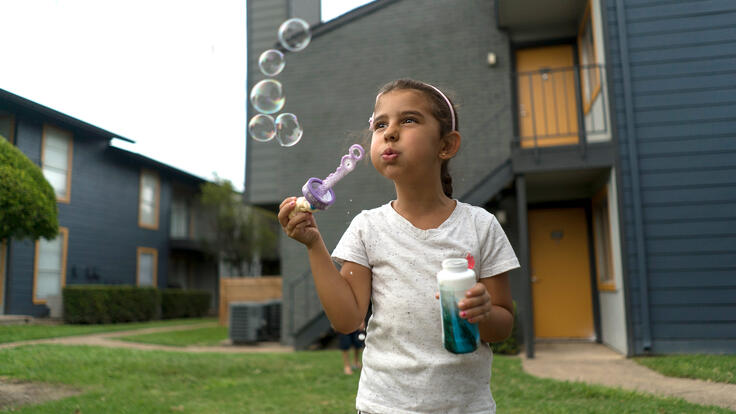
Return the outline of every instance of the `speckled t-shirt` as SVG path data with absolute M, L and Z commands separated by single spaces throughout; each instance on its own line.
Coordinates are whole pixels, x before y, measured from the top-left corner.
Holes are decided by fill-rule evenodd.
M 481 278 L 490 277 L 518 267 L 519 263 L 507 238 L 496 218 L 484 209 L 458 202 L 456 208 L 437 229 L 419 230 L 394 210 L 390 203 L 375 209 L 363 211 L 355 217 L 331 255 L 336 262 L 352 261 L 372 270 L 372 315 L 368 324 L 356 408 L 369 413 L 495 413 L 495 404 L 490 389 L 492 353 L 488 345 L 484 343 L 473 353 L 457 355 L 445 350 L 442 343 L 440 306 L 435 297 L 437 286 L 436 275 L 443 259 L 474 256 L 476 274 Z

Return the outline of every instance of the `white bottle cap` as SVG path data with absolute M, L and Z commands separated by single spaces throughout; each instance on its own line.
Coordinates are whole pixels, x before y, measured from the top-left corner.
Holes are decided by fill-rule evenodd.
M 468 269 L 468 263 L 467 259 L 463 258 L 450 258 L 442 261 L 442 269 L 455 272 L 462 272 Z

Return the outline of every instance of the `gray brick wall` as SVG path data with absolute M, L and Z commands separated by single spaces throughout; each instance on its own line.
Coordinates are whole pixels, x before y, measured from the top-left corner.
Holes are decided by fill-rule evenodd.
M 279 203 L 284 197 L 300 194 L 300 188 L 310 176 L 323 178 L 335 169 L 340 158 L 367 128 L 367 121 L 372 111 L 377 89 L 388 81 L 403 77 L 410 77 L 428 82 L 449 92 L 459 107 L 460 132 L 463 136 L 462 150 L 451 165 L 456 197 L 462 195 L 509 156 L 512 124 L 509 45 L 506 35 L 496 29 L 493 1 L 440 2 L 427 0 L 404 0 L 394 2 L 313 38 L 311 43 L 303 52 L 286 54 L 286 67 L 278 79 L 284 84 L 286 99 L 285 112 L 295 112 L 304 128 L 304 136 L 298 145 L 282 149 L 275 141 L 264 143 L 250 141 L 247 170 L 251 200 L 256 203 Z M 332 249 L 354 216 L 362 210 L 376 207 L 395 197 L 392 183 L 379 175 L 366 161 L 335 188 L 337 200 L 329 210 L 318 213 L 316 217 L 328 249 Z M 303 246 L 283 236 L 281 243 L 282 271 L 286 285 L 309 268 Z M 497 53 L 499 63 L 494 67 L 487 66 L 486 57 L 489 52 Z M 264 29 L 275 32 L 279 21 Z M 251 70 L 249 79 L 262 79 Z

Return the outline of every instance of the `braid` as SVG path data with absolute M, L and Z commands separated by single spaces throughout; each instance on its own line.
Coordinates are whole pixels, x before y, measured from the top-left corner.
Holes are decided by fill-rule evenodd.
M 444 160 L 441 165 L 441 181 L 444 194 L 448 197 L 452 199 L 452 191 L 453 193 L 452 184 L 452 178 L 449 172 L 449 160 Z

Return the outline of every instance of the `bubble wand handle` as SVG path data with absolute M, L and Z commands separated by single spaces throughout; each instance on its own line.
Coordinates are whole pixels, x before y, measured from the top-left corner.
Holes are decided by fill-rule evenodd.
M 298 198 L 294 209 L 289 216 L 290 218 L 297 213 L 302 211 L 311 212 L 319 210 L 324 210 L 334 203 L 335 197 L 332 187 L 349 173 L 355 169 L 357 162 L 363 158 L 365 153 L 364 149 L 359 144 L 355 144 L 350 147 L 348 154 L 342 157 L 340 164 L 335 171 L 328 176 L 324 181 L 314 177 L 309 179 L 302 188 L 303 197 Z

